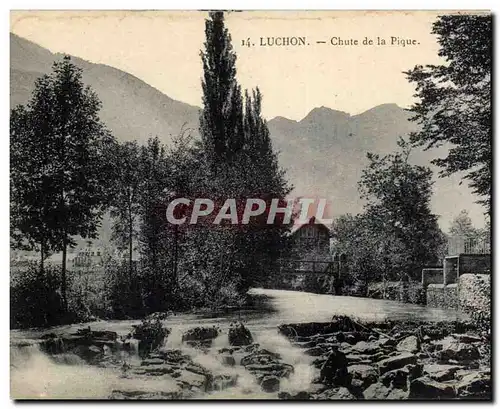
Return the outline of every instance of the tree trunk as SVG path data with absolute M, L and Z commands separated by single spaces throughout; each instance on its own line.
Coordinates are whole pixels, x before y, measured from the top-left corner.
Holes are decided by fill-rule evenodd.
M 129 270 L 130 278 L 132 278 L 133 272 L 133 236 L 132 238 L 133 230 L 133 223 L 131 215 L 129 215 Z
M 63 308 L 64 312 L 67 312 L 68 303 L 67 302 L 67 293 L 66 272 L 66 262 L 67 250 L 67 246 L 66 235 L 63 240 L 62 261 L 61 283 L 61 293 L 63 305 Z
M 177 270 L 178 268 L 178 225 L 175 225 L 174 229 L 174 264 L 173 273 L 174 283 L 177 290 L 178 284 Z
M 44 247 L 44 243 L 42 243 L 41 246 L 40 251 L 41 255 L 40 266 L 40 275 L 44 276 L 44 262 L 45 254 Z

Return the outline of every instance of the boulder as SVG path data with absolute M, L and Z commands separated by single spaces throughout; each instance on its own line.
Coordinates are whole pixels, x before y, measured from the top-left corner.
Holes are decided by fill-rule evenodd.
M 405 368 L 398 368 L 385 373 L 380 377 L 380 381 L 384 386 L 392 388 L 406 389 L 407 385 L 407 380 L 409 371 Z
M 387 358 L 388 354 L 385 352 L 381 351 L 374 354 L 366 356 L 369 359 L 373 362 L 377 362 Z M 397 353 L 394 354 L 397 355 Z
M 162 350 L 148 355 L 148 359 L 161 359 L 168 363 L 173 364 L 178 364 L 178 365 L 187 363 L 191 362 L 191 358 L 187 355 L 183 354 L 181 350 L 175 349 L 170 350 Z
M 150 359 L 145 359 L 141 362 L 141 366 L 155 365 L 159 365 L 164 363 L 165 362 L 164 359 L 158 358 L 148 358 Z
M 408 386 L 408 382 L 410 382 L 414 379 L 421 377 L 423 373 L 423 368 L 422 364 L 409 364 L 402 368 L 398 368 L 385 373 L 380 377 L 380 381 L 387 387 L 396 388 L 407 390 Z
M 390 391 L 386 398 L 388 400 L 407 400 L 408 398 L 408 392 L 403 390 L 404 389 L 396 389 L 398 388 L 390 390 Z
M 454 388 L 450 385 L 436 381 L 427 376 L 423 376 L 414 380 L 410 383 L 409 394 L 409 399 L 452 399 L 456 396 Z
M 354 345 L 352 346 L 351 351 L 356 353 L 368 355 L 376 353 L 379 351 L 379 345 L 377 342 L 373 342 L 359 341 Z
M 236 365 L 236 361 L 233 355 L 229 354 L 225 354 L 220 356 L 220 359 L 223 364 L 227 366 L 231 366 L 231 367 Z
M 457 340 L 458 342 L 465 343 L 474 343 L 481 342 L 482 338 L 478 335 L 468 334 L 452 334 L 451 336 Z
M 72 334 L 75 335 L 80 336 L 84 336 L 93 340 L 111 341 L 115 341 L 119 338 L 118 337 L 117 333 L 113 331 L 92 331 L 90 327 L 90 325 L 88 328 L 78 329 L 76 333 Z
M 151 376 L 160 376 L 166 374 L 170 374 L 174 372 L 175 371 L 173 367 L 167 364 L 162 364 L 160 365 L 150 365 L 141 367 L 134 370 L 133 372 L 137 374 L 143 374 Z
M 384 385 L 380 383 L 375 383 L 371 385 L 363 392 L 363 396 L 365 400 L 385 400 L 389 394 L 390 393 L 390 389 Z
M 308 341 L 300 342 L 294 342 L 293 344 L 298 347 L 301 348 L 309 348 L 314 347 L 317 345 L 317 341 L 313 340 L 306 340 Z
M 384 336 L 382 337 L 380 337 L 378 341 L 379 346 L 385 348 L 392 347 L 396 345 L 397 341 L 391 338 L 388 338 Z
M 314 400 L 356 400 L 356 397 L 345 387 L 340 387 L 338 388 L 328 389 L 314 396 Z
M 231 324 L 228 334 L 229 344 L 233 346 L 244 346 L 252 344 L 253 338 L 251 332 L 241 323 L 237 323 L 235 324 Z
M 304 353 L 310 356 L 319 356 L 323 355 L 325 351 L 324 350 L 322 347 L 316 346 L 305 350 Z
M 463 376 L 460 380 L 455 386 L 456 391 L 459 398 L 468 399 L 491 399 L 491 376 L 484 372 L 475 371 Z
M 336 341 L 339 343 L 341 343 L 345 342 L 345 334 L 343 332 L 339 332 L 335 334 Z
M 433 364 L 428 365 L 424 365 L 423 369 L 423 373 L 432 379 L 440 382 L 454 379 L 455 373 L 463 367 L 455 365 Z
M 376 383 L 371 385 L 363 392 L 363 396 L 365 400 L 402 400 L 408 398 L 408 393 L 401 389 L 391 389 L 380 383 Z
M 64 341 L 54 333 L 48 333 L 50 334 L 45 334 L 41 337 L 43 341 L 40 343 L 41 350 L 50 355 L 63 353 L 66 350 Z
M 198 364 L 193 363 L 189 363 L 183 368 L 187 371 L 198 374 L 206 376 L 210 375 L 210 373 L 207 369 L 202 366 Z
M 352 365 L 348 367 L 348 372 L 351 376 L 353 381 L 356 380 L 360 380 L 363 388 L 367 387 L 371 384 L 377 382 L 378 374 L 376 370 L 373 366 L 356 364 L 357 365 Z
M 210 375 L 193 372 L 189 370 L 182 370 L 177 382 L 180 387 L 184 389 L 191 389 L 195 388 L 203 392 L 207 392 L 211 390 L 212 386 L 212 378 Z
M 362 390 L 366 387 L 362 379 L 352 379 L 351 382 L 351 389 L 358 391 Z
M 264 349 L 256 350 L 250 353 L 250 354 L 243 357 L 240 362 L 242 366 L 246 366 L 252 364 L 258 364 L 263 365 L 271 363 L 276 363 L 281 359 L 280 355 Z
M 329 354 L 327 359 L 321 368 L 320 373 L 320 378 L 325 384 L 341 386 L 349 386 L 351 378 L 348 372 L 347 366 L 348 362 L 345 354 L 335 349 Z
M 378 367 L 381 375 L 382 374 L 391 370 L 403 367 L 409 364 L 415 364 L 417 360 L 416 355 L 406 352 L 382 360 L 378 362 Z
M 104 355 L 104 351 L 100 348 L 96 346 L 92 345 L 89 346 L 85 345 L 79 345 L 71 351 L 73 352 L 73 353 L 83 359 L 87 361 L 94 361 Z
M 238 378 L 238 375 L 232 374 L 218 374 L 213 377 L 212 384 L 212 389 L 218 391 L 226 389 L 232 387 L 236 386 Z
M 190 329 L 182 335 L 182 342 L 193 341 L 201 341 L 212 340 L 217 337 L 219 333 L 219 329 L 215 326 L 211 327 L 198 327 Z
M 300 392 L 292 394 L 293 393 L 285 392 L 281 392 L 278 394 L 278 398 L 282 400 L 308 400 L 312 397 L 308 391 L 300 391 Z
M 259 365 L 261 364 L 250 364 L 244 367 L 253 374 L 257 379 L 261 379 L 266 376 L 269 375 L 275 376 L 279 378 L 288 378 L 292 374 L 294 370 L 293 366 L 288 364 L 277 362 L 278 363 Z
M 186 399 L 190 396 L 178 391 L 163 392 L 157 391 L 126 390 L 125 390 L 113 390 L 109 398 L 111 400 L 173 400 Z
M 277 376 L 271 375 L 269 376 L 264 376 L 261 381 L 260 384 L 263 391 L 269 393 L 273 393 L 279 391 L 280 385 L 280 380 Z
M 449 337 L 442 341 L 442 349 L 440 350 L 438 355 L 441 360 L 446 361 L 452 360 L 457 361 L 471 361 L 479 359 L 480 355 L 477 346 L 470 344 L 461 342 L 451 337 Z
M 405 352 L 404 351 L 412 353 L 418 352 L 420 349 L 420 342 L 419 340 L 416 336 L 412 335 L 405 338 L 397 344 L 396 350 L 397 349 L 398 351 Z

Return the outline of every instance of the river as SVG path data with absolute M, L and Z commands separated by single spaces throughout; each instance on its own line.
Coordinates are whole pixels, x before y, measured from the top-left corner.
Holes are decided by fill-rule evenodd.
M 218 325 L 224 334 L 215 340 L 214 348 L 227 347 L 227 328 L 231 322 L 241 319 L 250 330 L 256 341 L 269 350 L 280 353 L 296 369 L 287 386 L 291 391 L 311 381 L 313 375 L 310 359 L 277 332 L 278 325 L 285 323 L 316 322 L 329 322 L 334 315 L 346 315 L 364 321 L 381 321 L 385 319 L 406 321 L 410 320 L 441 321 L 456 320 L 464 317 L 455 311 L 437 309 L 385 300 L 325 295 L 282 290 L 252 289 L 250 293 L 254 301 L 252 308 L 216 314 L 179 314 L 168 317 L 165 325 L 173 329 L 164 348 L 178 348 L 191 355 L 197 361 L 216 373 L 222 366 L 215 358 L 185 346 L 181 341 L 182 332 L 191 327 Z M 114 331 L 121 335 L 126 335 L 138 321 L 125 320 L 121 321 L 104 321 L 55 327 L 42 330 L 11 330 L 11 394 L 12 398 L 105 399 L 116 389 L 127 387 L 126 383 L 133 383 L 134 388 L 142 387 L 151 390 L 163 390 L 169 386 L 155 379 L 148 380 L 122 379 L 117 369 L 94 367 L 86 364 L 75 356 L 48 357 L 39 350 L 37 341 L 44 333 L 53 332 L 57 334 L 71 333 L 81 328 L 90 327 L 94 330 Z M 274 396 L 263 394 L 242 368 L 234 368 L 239 377 L 238 385 L 230 390 L 209 394 L 207 398 L 230 397 L 242 397 L 242 387 L 246 390 L 245 398 L 269 398 Z M 139 359 L 129 355 L 128 360 Z M 147 385 L 137 385 L 145 381 Z

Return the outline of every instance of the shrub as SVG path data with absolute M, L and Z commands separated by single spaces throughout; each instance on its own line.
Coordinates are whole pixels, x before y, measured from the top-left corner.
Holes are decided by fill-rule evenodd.
M 167 317 L 167 313 L 155 313 L 143 319 L 140 325 L 135 325 L 131 336 L 135 339 L 139 340 L 139 356 L 144 357 L 163 346 L 165 340 L 170 333 L 169 329 L 163 326 L 163 322 Z
M 122 319 L 143 317 L 145 314 L 145 309 L 143 299 L 141 281 L 135 268 L 131 273 L 128 263 L 124 263 L 117 260 L 113 260 L 106 264 L 104 271 L 104 276 L 99 282 L 105 282 L 105 300 L 104 305 L 106 318 Z
M 46 267 L 44 273 L 41 272 L 39 265 L 34 263 L 30 265 L 24 270 L 15 272 L 11 272 L 11 328 L 45 327 L 59 324 L 66 321 L 62 300 L 59 290 L 60 286 L 60 273 L 59 269 L 51 266 Z
M 229 344 L 232 346 L 240 346 L 249 345 L 253 342 L 253 338 L 251 332 L 240 322 L 235 323 L 231 323 L 228 334 Z

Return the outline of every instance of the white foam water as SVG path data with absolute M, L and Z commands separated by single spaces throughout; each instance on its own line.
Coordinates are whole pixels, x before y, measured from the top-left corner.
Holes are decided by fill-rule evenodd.
M 168 380 L 162 377 L 122 377 L 119 368 L 103 368 L 89 365 L 76 355 L 68 353 L 59 354 L 49 357 L 41 351 L 38 344 L 11 347 L 11 396 L 15 399 L 108 399 L 113 390 L 140 390 L 154 393 L 175 390 L 176 386 L 175 380 Z M 227 331 L 221 331 L 212 344 L 212 348 L 208 351 L 192 347 L 182 342 L 182 335 L 188 328 L 184 326 L 175 326 L 172 330 L 162 349 L 166 350 L 179 349 L 196 363 L 208 369 L 217 379 L 217 375 L 236 380 L 236 385 L 222 388 L 224 381 L 216 382 L 214 390 L 201 397 L 208 399 L 270 399 L 277 398 L 277 393 L 267 393 L 263 391 L 253 375 L 237 362 L 235 366 L 224 365 L 222 355 L 217 351 L 229 346 Z M 273 329 L 255 333 L 255 342 L 259 343 L 261 348 L 280 354 L 283 362 L 294 366 L 294 371 L 289 378 L 281 380 L 280 390 L 292 393 L 307 389 L 314 376 L 314 369 L 310 364 L 310 358 Z M 134 339 L 131 343 L 132 350 L 128 352 L 120 351 L 120 358 L 130 365 L 141 365 L 137 352 L 137 343 Z
M 108 368 L 101 368 L 84 364 L 77 356 L 70 354 L 62 354 L 57 357 L 55 362 L 41 351 L 38 344 L 27 346 L 17 346 L 11 347 L 11 398 L 16 399 L 107 399 L 118 382 L 118 372 Z

